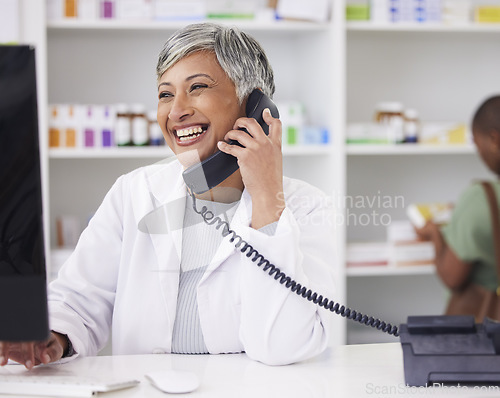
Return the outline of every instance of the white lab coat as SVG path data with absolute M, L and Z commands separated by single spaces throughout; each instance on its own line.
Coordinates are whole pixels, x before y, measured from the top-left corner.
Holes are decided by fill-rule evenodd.
M 113 186 L 80 238 L 75 250 L 61 269 L 58 279 L 49 286 L 49 308 L 51 329 L 68 335 L 78 355 L 95 355 L 106 343 L 111 329 L 113 354 L 170 353 L 176 311 L 186 187 L 181 176 L 182 165 L 176 160 L 170 163 L 147 166 L 120 177 Z M 236 249 L 227 236 L 222 242 L 198 286 L 198 303 L 201 326 L 207 348 L 213 354 L 245 351 L 249 357 L 267 364 L 288 364 L 306 359 L 322 352 L 328 344 L 331 313 L 294 294 L 264 272 Z M 230 226 L 270 261 L 298 282 L 330 298 L 334 295 L 333 269 L 335 263 L 332 215 L 325 196 L 317 189 L 301 181 L 285 178 L 284 187 L 286 206 L 279 220 L 275 234 L 271 236 L 249 227 L 251 216 L 251 197 L 245 190 Z

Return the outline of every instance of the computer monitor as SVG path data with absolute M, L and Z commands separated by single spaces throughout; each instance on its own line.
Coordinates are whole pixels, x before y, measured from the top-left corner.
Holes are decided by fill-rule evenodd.
M 40 162 L 35 61 L 35 49 L 29 46 L 0 46 L 0 341 L 20 341 L 43 340 L 49 336 L 46 288 L 46 274 L 44 244 Z

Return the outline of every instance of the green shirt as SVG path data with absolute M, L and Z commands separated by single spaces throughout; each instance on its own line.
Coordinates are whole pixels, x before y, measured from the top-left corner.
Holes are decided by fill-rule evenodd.
M 490 209 L 485 190 L 481 184 L 474 184 L 467 188 L 460 197 L 453 211 L 450 222 L 441 229 L 444 240 L 460 260 L 467 263 L 472 263 L 471 281 L 481 285 L 493 291 L 498 287 L 496 262 L 493 239 L 492 221 Z M 497 199 L 497 203 L 500 209 L 500 182 L 496 181 L 492 183 Z

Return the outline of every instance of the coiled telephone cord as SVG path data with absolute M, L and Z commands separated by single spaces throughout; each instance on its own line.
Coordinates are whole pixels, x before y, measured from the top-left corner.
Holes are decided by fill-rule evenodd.
M 233 243 L 237 241 L 234 246 L 238 249 L 265 272 L 287 288 L 298 295 L 330 311 L 349 319 L 374 328 L 390 335 L 399 336 L 398 327 L 351 309 L 333 301 L 311 290 L 290 278 L 277 267 L 271 263 L 240 236 L 230 229 L 229 223 L 217 216 L 204 205 L 201 210 L 197 209 L 195 197 L 192 190 L 190 190 L 193 201 L 193 208 L 195 212 L 201 215 L 205 223 L 213 226 L 216 222 L 215 228 L 219 229 L 223 227 L 221 233 L 223 237 L 231 235 L 230 242 Z

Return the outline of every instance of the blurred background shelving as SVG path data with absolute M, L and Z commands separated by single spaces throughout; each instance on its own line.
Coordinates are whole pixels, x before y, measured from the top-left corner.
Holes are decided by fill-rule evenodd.
M 500 24 L 382 23 L 377 24 L 367 21 L 346 21 L 345 12 L 348 0 L 331 0 L 328 22 L 225 20 L 221 22 L 237 25 L 257 38 L 265 48 L 276 74 L 276 101 L 300 100 L 305 106 L 310 120 L 329 129 L 330 145 L 284 147 L 284 168 L 287 175 L 303 179 L 324 190 L 334 201 L 340 217 L 336 224 L 336 245 L 338 256 L 332 263 L 337 279 L 338 295 L 335 299 L 363 312 L 397 324 L 405 321 L 407 315 L 442 313 L 447 294 L 431 265 L 404 267 L 383 266 L 346 267 L 346 247 L 353 242 L 384 242 L 387 238 L 387 225 L 355 223 L 365 215 L 382 214 L 392 221 L 406 220 L 405 208 L 409 203 L 431 201 L 454 201 L 473 179 L 492 177 L 482 164 L 470 141 L 460 145 L 402 144 L 346 144 L 347 130 L 355 123 L 372 123 L 376 104 L 381 101 L 397 101 L 418 111 L 421 122 L 454 122 L 468 125 L 476 106 L 487 96 L 500 92 Z M 189 22 L 46 20 L 45 1 L 21 0 L 21 16 L 24 28 L 21 40 L 37 44 L 42 137 L 48 143 L 47 120 L 48 104 L 104 104 L 142 102 L 149 109 L 156 109 L 156 57 L 166 39 L 176 30 Z M 167 147 L 151 148 L 54 149 L 43 146 L 44 190 L 48 202 L 46 214 L 53 259 L 68 256 L 68 249 L 56 250 L 55 221 L 58 216 L 72 214 L 84 221 L 90 216 L 118 176 L 133 169 L 172 156 Z M 340 320 L 336 322 L 334 343 L 379 342 L 392 338 Z M 366 198 L 365 206 L 345 206 L 344 198 Z M 392 199 L 392 206 L 382 206 L 379 198 Z

